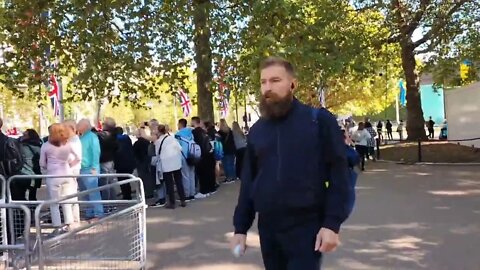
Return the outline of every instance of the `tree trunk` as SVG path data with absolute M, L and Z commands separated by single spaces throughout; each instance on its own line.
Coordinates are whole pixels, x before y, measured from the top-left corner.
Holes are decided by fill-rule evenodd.
M 197 81 L 198 113 L 201 119 L 205 121 L 214 121 L 213 98 L 211 90 L 210 92 L 210 87 L 212 79 L 212 58 L 210 44 L 210 37 L 211 35 L 208 23 L 210 6 L 210 0 L 194 0 L 193 3 L 194 7 L 193 20 L 195 29 L 194 30 L 194 34 L 195 56 Z
M 418 75 L 416 71 L 416 64 L 413 44 L 410 42 L 401 42 L 401 51 L 402 65 L 406 80 L 407 88 L 406 98 L 407 100 L 407 123 L 406 127 L 408 136 L 407 140 L 414 141 L 419 140 L 426 140 L 427 138 L 424 127 L 425 122 L 421 105 L 420 87 Z

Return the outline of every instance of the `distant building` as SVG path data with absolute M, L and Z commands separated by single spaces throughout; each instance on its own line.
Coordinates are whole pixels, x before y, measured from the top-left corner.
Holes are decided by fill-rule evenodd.
M 460 140 L 478 138 L 480 137 L 480 81 L 466 86 L 455 89 L 449 90 L 445 92 L 445 104 L 446 116 L 448 124 L 448 140 Z M 460 142 L 461 144 L 469 146 L 473 145 L 478 148 L 480 148 L 480 140 L 474 140 L 472 141 L 468 141 Z

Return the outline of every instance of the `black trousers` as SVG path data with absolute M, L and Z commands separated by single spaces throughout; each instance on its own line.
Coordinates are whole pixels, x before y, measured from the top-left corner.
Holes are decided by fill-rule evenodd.
M 387 137 L 389 140 L 393 140 L 393 135 L 392 130 L 387 130 Z
M 368 154 L 368 147 L 366 146 L 360 145 L 356 145 L 355 148 L 359 155 L 360 155 L 361 163 L 361 169 L 364 170 L 365 166 L 365 160 Z
M 428 132 L 429 132 L 428 137 L 433 139 L 434 137 L 434 129 L 430 129 L 429 127 Z
M 129 182 L 128 184 L 124 184 L 120 186 L 123 199 L 126 200 L 132 200 L 132 190 L 131 185 Z M 133 172 L 133 170 L 127 170 L 117 169 L 116 172 L 120 174 L 132 174 Z M 119 177 L 118 180 L 119 181 L 125 180 L 130 178 L 127 178 Z
M 156 169 L 157 168 L 153 167 L 153 172 L 151 167 L 150 162 L 144 161 L 137 163 L 137 168 L 138 176 L 142 179 L 144 188 L 145 195 L 146 199 L 153 198 L 154 198 L 155 184 L 155 180 L 152 180 L 152 177 L 156 177 L 155 174 Z
M 237 177 L 239 177 L 241 176 L 241 172 L 243 167 L 243 161 L 246 149 L 247 148 L 241 148 L 236 151 L 236 173 Z
M 181 170 L 176 170 L 178 171 L 168 172 L 164 172 L 163 174 L 163 178 L 165 182 L 166 190 L 169 201 L 173 206 L 175 203 L 175 196 L 174 185 L 176 185 L 178 194 L 181 201 L 185 201 L 185 194 L 184 190 L 182 177 Z
M 10 186 L 11 190 L 11 195 L 13 200 L 18 200 L 25 201 L 27 200 L 26 196 L 27 190 L 28 190 L 32 187 L 30 185 L 31 181 L 24 179 L 17 179 L 12 181 Z
M 11 190 L 11 194 L 12 200 L 21 201 L 27 201 L 26 195 L 27 189 L 28 191 L 30 187 L 31 181 L 24 179 L 17 179 L 12 181 L 10 186 Z M 25 213 L 20 209 L 12 209 L 7 211 L 7 224 L 9 224 L 8 221 L 13 218 L 15 223 L 14 228 L 14 235 L 15 239 L 23 235 L 23 231 L 25 220 Z M 10 241 L 11 232 L 8 226 L 7 229 L 7 235 Z M 31 214 L 32 221 L 34 216 Z
M 199 192 L 203 194 L 207 194 L 215 191 L 216 179 L 215 170 L 216 162 L 212 153 L 202 158 L 198 165 L 196 165 L 195 169 L 199 182 Z
M 321 265 L 321 260 L 322 254 L 314 250 L 316 238 L 321 226 L 320 221 L 315 219 L 302 221 L 297 219 L 296 223 L 284 230 L 279 229 L 278 225 L 283 221 L 274 222 L 276 218 L 266 217 L 259 213 L 259 231 L 261 250 L 265 268 L 267 270 L 319 270 Z

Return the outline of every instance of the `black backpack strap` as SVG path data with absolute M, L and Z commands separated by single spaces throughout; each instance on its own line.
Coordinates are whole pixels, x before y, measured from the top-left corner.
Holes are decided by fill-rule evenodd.
M 158 154 L 160 157 L 161 150 L 164 142 L 167 137 L 169 137 L 169 135 L 167 135 L 162 139 L 159 149 Z
M 30 151 L 33 155 L 37 154 L 33 149 L 30 144 L 26 143 L 24 145 L 28 147 Z

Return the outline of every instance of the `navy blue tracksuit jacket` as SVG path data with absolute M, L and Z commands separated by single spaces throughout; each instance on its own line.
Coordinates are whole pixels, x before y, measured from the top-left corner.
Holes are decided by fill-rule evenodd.
M 349 183 L 349 173 L 343 136 L 334 116 L 325 109 L 314 109 L 294 99 L 290 113 L 282 119 L 274 120 L 261 119 L 251 127 L 248 137 L 248 146 L 244 161 L 244 166 L 241 177 L 242 181 L 238 202 L 234 215 L 234 221 L 235 233 L 245 234 L 250 228 L 257 212 L 261 215 L 268 216 L 286 217 L 286 223 L 274 225 L 287 227 L 295 225 L 295 216 L 313 213 L 321 219 L 321 226 L 332 230 L 338 233 L 341 225 L 349 215 L 348 197 L 352 187 Z M 329 188 L 325 186 L 325 181 L 329 181 Z

